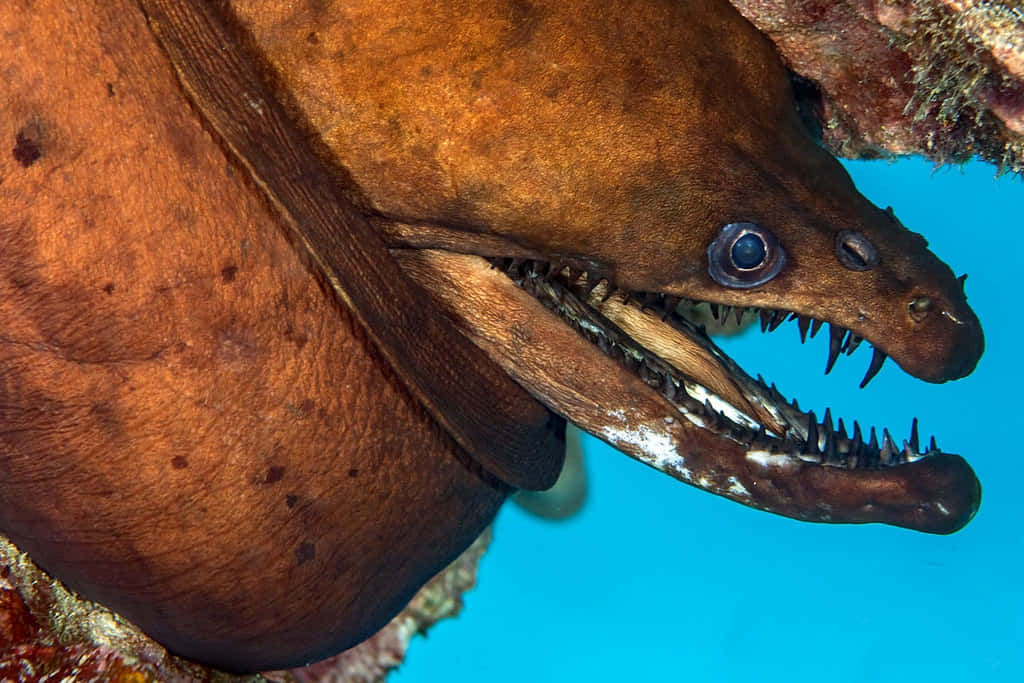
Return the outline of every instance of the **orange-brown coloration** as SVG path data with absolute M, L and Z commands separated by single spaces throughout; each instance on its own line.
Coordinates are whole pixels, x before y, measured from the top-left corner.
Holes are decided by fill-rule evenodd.
M 0 319 L 0 528 L 44 567 L 73 587 L 121 612 L 176 652 L 225 666 L 251 670 L 299 663 L 331 654 L 372 634 L 406 603 L 415 590 L 477 537 L 506 496 L 505 488 L 482 474 L 405 390 L 346 311 L 336 305 L 288 240 L 263 198 L 204 130 L 133 2 L 75 6 L 48 2 L 0 7 L 0 30 L 6 35 L 1 67 L 11 76 L 0 105 L 0 131 L 14 147 L 16 132 L 29 123 L 41 131 L 39 160 L 27 168 L 8 152 L 0 160 Z M 225 263 L 237 267 L 232 279 L 223 277 Z
M 925 241 L 859 195 L 840 163 L 814 143 L 797 117 L 787 76 L 771 44 L 723 2 L 596 1 L 536 3 L 520 0 L 458 0 L 439 10 L 433 3 L 313 2 L 277 6 L 238 0 L 231 4 L 311 122 L 365 194 L 368 205 L 386 218 L 462 231 L 460 250 L 504 257 L 487 245 L 475 246 L 473 233 L 499 233 L 524 250 L 591 263 L 625 289 L 662 292 L 732 305 L 787 309 L 835 322 L 878 345 L 911 374 L 931 382 L 962 377 L 973 369 L 983 347 L 980 327 L 950 269 L 927 250 Z M 749 220 L 771 229 L 786 248 L 791 262 L 779 277 L 754 291 L 727 290 L 708 277 L 704 252 L 722 224 Z M 834 256 L 834 237 L 843 228 L 864 232 L 880 250 L 880 265 L 868 273 L 843 269 Z M 936 313 L 919 322 L 908 316 L 908 302 L 924 294 L 936 302 Z
M 352 644 L 382 625 L 430 575 L 471 542 L 503 501 L 509 488 L 484 473 L 440 426 L 448 415 L 425 411 L 380 340 L 339 286 L 317 279 L 328 254 L 307 247 L 314 269 L 285 235 L 304 237 L 303 227 L 251 157 L 254 141 L 230 139 L 181 51 L 161 52 L 138 7 L 125 1 L 75 9 L 44 2 L 0 9 L 0 26 L 10 45 L 0 56 L 13 84 L 0 106 L 0 129 L 16 152 L 0 161 L 0 319 L 0 527 L 54 575 L 125 614 L 178 653 L 239 670 L 292 665 Z M 467 0 L 437 4 L 358 2 L 257 3 L 239 0 L 230 6 L 252 38 L 212 47 L 271 64 L 278 93 L 227 92 L 254 107 L 280 99 L 351 177 L 339 178 L 394 243 L 500 256 L 530 254 L 569 259 L 626 287 L 746 306 L 786 308 L 839 323 L 881 347 L 913 374 L 936 382 L 969 373 L 981 352 L 981 331 L 952 273 L 911 233 L 858 194 L 837 162 L 815 146 L 798 122 L 784 69 L 769 44 L 724 2 L 580 1 L 545 4 Z M 978 490 L 968 467 L 942 469 L 943 459 L 917 491 L 910 474 L 847 474 L 807 465 L 792 482 L 763 475 L 794 507 L 784 513 L 819 521 L 821 502 L 833 495 L 854 521 L 916 522 L 918 504 L 955 499 L 961 525 L 976 509 Z M 660 423 L 676 452 L 701 451 L 753 472 L 739 443 L 665 418 L 672 406 L 621 367 L 602 379 L 594 364 L 593 381 L 565 399 L 586 404 L 582 426 L 613 441 L 606 405 L 614 400 L 638 407 L 630 427 Z M 705 250 L 723 223 L 753 220 L 771 229 L 787 249 L 789 264 L 777 278 L 753 290 L 727 290 L 709 278 Z M 530 341 L 555 321 L 524 305 L 519 327 L 500 330 L 495 357 L 554 373 L 538 384 L 557 385 L 588 343 L 567 329 L 544 360 Z M 879 248 L 880 264 L 868 272 L 845 269 L 834 255 L 835 234 L 844 229 L 861 231 Z M 931 313 L 914 321 L 907 306 L 925 296 Z M 145 1 L 189 14 L 187 3 Z

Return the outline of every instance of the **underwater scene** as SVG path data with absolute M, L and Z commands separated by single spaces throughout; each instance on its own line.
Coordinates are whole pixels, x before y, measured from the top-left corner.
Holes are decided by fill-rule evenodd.
M 463 0 L 448 3 L 371 0 L 121 0 L 103 3 L 0 3 L 0 315 L 0 681 L 455 682 L 460 681 L 1002 682 L 1024 680 L 1018 426 L 1021 255 L 1017 253 L 1024 170 L 1024 12 L 1018 0 L 798 3 L 757 0 Z M 723 336 L 710 317 L 749 321 Z M 560 508 L 552 511 L 560 470 L 569 486 Z M 881 161 L 846 163 L 866 201 L 833 155 Z
M 903 224 L 927 237 L 932 250 L 958 274 L 968 273 L 966 292 L 985 329 L 986 351 L 973 375 L 941 386 L 920 382 L 889 362 L 866 389 L 857 389 L 871 354 L 865 347 L 840 361 L 825 377 L 827 333 L 800 344 L 795 322 L 763 335 L 757 327 L 719 342 L 750 374 L 760 373 L 806 408 L 890 429 L 901 446 L 917 416 L 923 440 L 933 434 L 942 449 L 965 456 L 982 482 L 982 505 L 974 520 L 953 536 L 930 535 L 884 525 L 835 525 L 803 523 L 753 510 L 684 485 L 617 452 L 589 435 L 582 438 L 590 492 L 581 513 L 560 523 L 541 520 L 510 504 L 501 511 L 474 589 L 466 594 L 463 612 L 413 641 L 405 661 L 389 679 L 397 683 L 469 682 L 648 681 L 852 682 L 857 681 L 1020 681 L 1024 667 L 1024 533 L 1020 509 L 1019 390 L 1023 376 L 1018 348 L 1023 321 L 1012 305 L 1024 265 L 1016 250 L 1024 187 L 1018 176 L 995 177 L 994 166 L 978 163 L 937 169 L 917 157 L 896 162 L 844 162 L 862 193 L 881 207 L 892 205 Z

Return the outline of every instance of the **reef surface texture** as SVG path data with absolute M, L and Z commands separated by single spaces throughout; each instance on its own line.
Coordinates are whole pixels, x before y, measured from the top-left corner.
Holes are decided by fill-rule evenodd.
M 923 0 L 919 2 L 848 0 L 842 2 L 763 0 L 733 0 L 733 4 L 776 44 L 798 81 L 800 94 L 821 127 L 823 143 L 839 156 L 862 158 L 920 153 L 938 163 L 959 162 L 977 155 L 1012 173 L 1024 171 L 1024 10 L 1014 3 L 971 0 Z M 122 681 L 257 680 L 261 677 L 233 677 L 177 659 L 112 613 L 73 594 L 47 576 L 6 539 L 0 538 L 0 680 L 117 680 Z M 490 538 L 488 532 L 447 569 L 432 580 L 386 628 L 360 646 L 306 669 L 265 674 L 265 679 L 284 681 L 379 681 L 403 659 L 410 637 L 461 608 L 461 593 L 474 584 L 476 564 Z M 26 166 L 39 154 L 27 138 L 9 139 L 8 152 Z
M 488 529 L 456 560 L 424 586 L 403 611 L 373 637 L 336 656 L 297 670 L 269 672 L 255 676 L 234 676 L 178 658 L 117 615 L 95 603 L 83 599 L 46 574 L 6 538 L 0 535 L 0 681 L 113 681 L 123 683 L 141 683 L 145 681 L 204 681 L 227 683 L 257 683 L 264 680 L 279 683 L 371 683 L 382 680 L 402 662 L 411 639 L 440 620 L 456 615 L 462 608 L 462 594 L 475 584 L 477 565 L 492 537 Z
M 976 156 L 995 164 L 1002 171 L 1024 171 L 1024 7 L 1017 1 L 953 0 L 845 0 L 837 1 L 731 0 L 741 13 L 774 42 L 792 71 L 817 89 L 810 102 L 821 125 L 823 143 L 837 155 L 856 159 L 919 153 L 938 163 L 959 163 Z

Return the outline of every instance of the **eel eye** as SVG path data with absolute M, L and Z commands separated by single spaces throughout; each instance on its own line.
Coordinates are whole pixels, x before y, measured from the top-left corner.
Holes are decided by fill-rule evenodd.
M 768 282 L 780 272 L 785 263 L 785 251 L 772 232 L 754 223 L 742 222 L 726 224 L 708 248 L 709 274 L 719 284 L 733 288 L 752 288 Z
M 877 249 L 863 233 L 849 230 L 842 230 L 836 235 L 835 252 L 837 258 L 844 267 L 856 271 L 867 271 L 878 265 L 879 255 Z

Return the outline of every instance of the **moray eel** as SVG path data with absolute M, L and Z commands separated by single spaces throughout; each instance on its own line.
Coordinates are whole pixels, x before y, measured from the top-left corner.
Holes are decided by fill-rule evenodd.
M 55 576 L 127 617 L 178 654 L 239 672 L 293 666 L 356 644 L 382 626 L 425 581 L 473 541 L 514 488 L 546 488 L 561 468 L 564 418 L 685 482 L 754 507 L 810 521 L 889 523 L 942 534 L 961 528 L 980 505 L 980 487 L 965 460 L 911 437 L 901 448 L 888 435 L 818 419 L 742 372 L 684 312 L 694 301 L 709 302 L 719 317 L 757 314 L 767 329 L 793 318 L 810 334 L 830 324 L 829 364 L 865 340 L 875 348 L 867 380 L 888 357 L 919 378 L 937 383 L 969 374 L 983 351 L 982 333 L 958 280 L 917 235 L 860 196 L 839 164 L 815 144 L 797 115 L 787 74 L 770 45 L 725 2 L 459 0 L 438 8 L 427 2 L 208 3 L 197 0 L 125 0 L 70 10 L 57 2 L 36 2 L 31 13 L 0 7 L 0 24 L 11 47 L 0 56 L 12 84 L 0 113 L 14 150 L 2 163 L 0 284 L 0 528 Z

